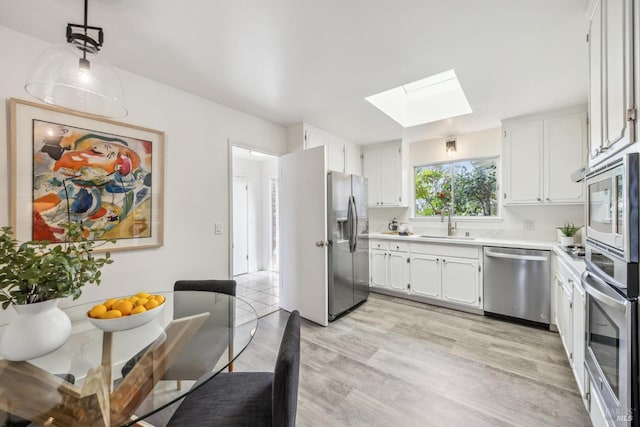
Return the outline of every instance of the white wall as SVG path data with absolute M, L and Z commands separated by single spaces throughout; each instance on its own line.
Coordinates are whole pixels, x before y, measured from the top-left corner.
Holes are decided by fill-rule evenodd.
M 270 258 L 270 244 L 271 240 L 270 233 L 270 177 L 277 177 L 278 160 L 275 156 L 272 160 L 254 160 L 233 158 L 233 175 L 246 177 L 248 181 L 248 251 L 249 261 L 248 266 L 249 272 L 271 269 Z
M 164 131 L 166 135 L 165 155 L 164 228 L 164 245 L 158 249 L 135 250 L 113 253 L 114 264 L 104 267 L 102 286 L 85 286 L 81 300 L 88 301 L 145 290 L 169 290 L 176 279 L 229 277 L 229 218 L 228 139 L 246 141 L 256 148 L 278 154 L 286 152 L 286 130 L 282 127 L 125 71 L 120 71 L 130 115 L 121 121 Z M 0 98 L 6 99 L 13 97 L 32 100 L 24 91 L 23 87 L 29 71 L 36 58 L 48 46 L 44 42 L 0 26 L 0 56 L 3 65 L 0 80 Z M 9 225 L 9 178 L 8 103 L 0 103 L 0 116 L 8 119 L 0 121 L 0 226 Z M 223 223 L 222 235 L 214 235 L 214 223 Z M 0 323 L 6 317 L 6 312 L 0 312 Z
M 556 240 L 556 228 L 567 221 L 583 225 L 584 206 L 580 205 L 570 205 L 566 206 L 500 206 L 500 220 L 486 221 L 473 219 L 465 220 L 456 220 L 459 234 L 468 231 L 473 235 L 521 238 L 536 240 Z M 453 160 L 483 157 L 496 157 L 501 155 L 501 128 L 496 128 L 457 136 L 457 151 L 450 156 L 445 151 L 446 138 L 408 143 L 409 161 L 409 186 L 412 182 L 414 166 Z M 415 233 L 429 233 L 429 229 L 441 232 L 446 229 L 446 217 L 444 222 L 412 219 L 412 207 L 408 208 L 370 208 L 370 231 L 375 232 L 386 230 L 389 222 L 396 216 L 401 222 L 407 223 Z M 535 221 L 535 231 L 524 230 L 523 219 L 531 219 Z M 410 204 L 414 195 L 410 193 Z

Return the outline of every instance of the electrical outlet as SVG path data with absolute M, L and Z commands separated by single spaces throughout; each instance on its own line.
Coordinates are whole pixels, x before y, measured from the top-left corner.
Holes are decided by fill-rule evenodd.
M 525 230 L 535 230 L 535 220 L 531 219 L 524 219 L 523 222 L 523 226 Z

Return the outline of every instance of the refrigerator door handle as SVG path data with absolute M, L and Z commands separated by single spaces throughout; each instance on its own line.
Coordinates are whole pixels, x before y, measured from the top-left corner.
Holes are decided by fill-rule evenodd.
M 352 237 L 352 247 L 351 252 L 353 253 L 356 251 L 357 241 L 358 219 L 359 221 L 356 204 L 354 196 L 351 196 L 351 206 L 353 210 L 352 218 L 354 219 L 353 221 L 351 233 Z
M 347 221 L 347 225 L 349 252 L 352 252 L 352 248 L 353 228 L 353 222 L 354 222 L 352 206 L 352 196 L 349 196 L 348 204 Z

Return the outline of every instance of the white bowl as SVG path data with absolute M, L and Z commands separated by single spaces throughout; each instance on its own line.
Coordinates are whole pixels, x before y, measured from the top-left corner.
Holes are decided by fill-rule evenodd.
M 151 321 L 163 310 L 165 303 L 164 303 L 150 310 L 140 313 L 117 318 L 105 319 L 90 318 L 87 312 L 86 318 L 97 328 L 107 332 L 123 331 L 139 327 Z

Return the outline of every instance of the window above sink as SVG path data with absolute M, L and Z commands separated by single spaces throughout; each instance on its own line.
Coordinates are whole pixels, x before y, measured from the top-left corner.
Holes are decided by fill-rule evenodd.
M 415 218 L 435 218 L 450 215 L 457 218 L 492 219 L 498 219 L 497 176 L 497 170 L 498 156 L 489 158 L 480 158 L 433 164 L 414 167 L 414 210 Z

